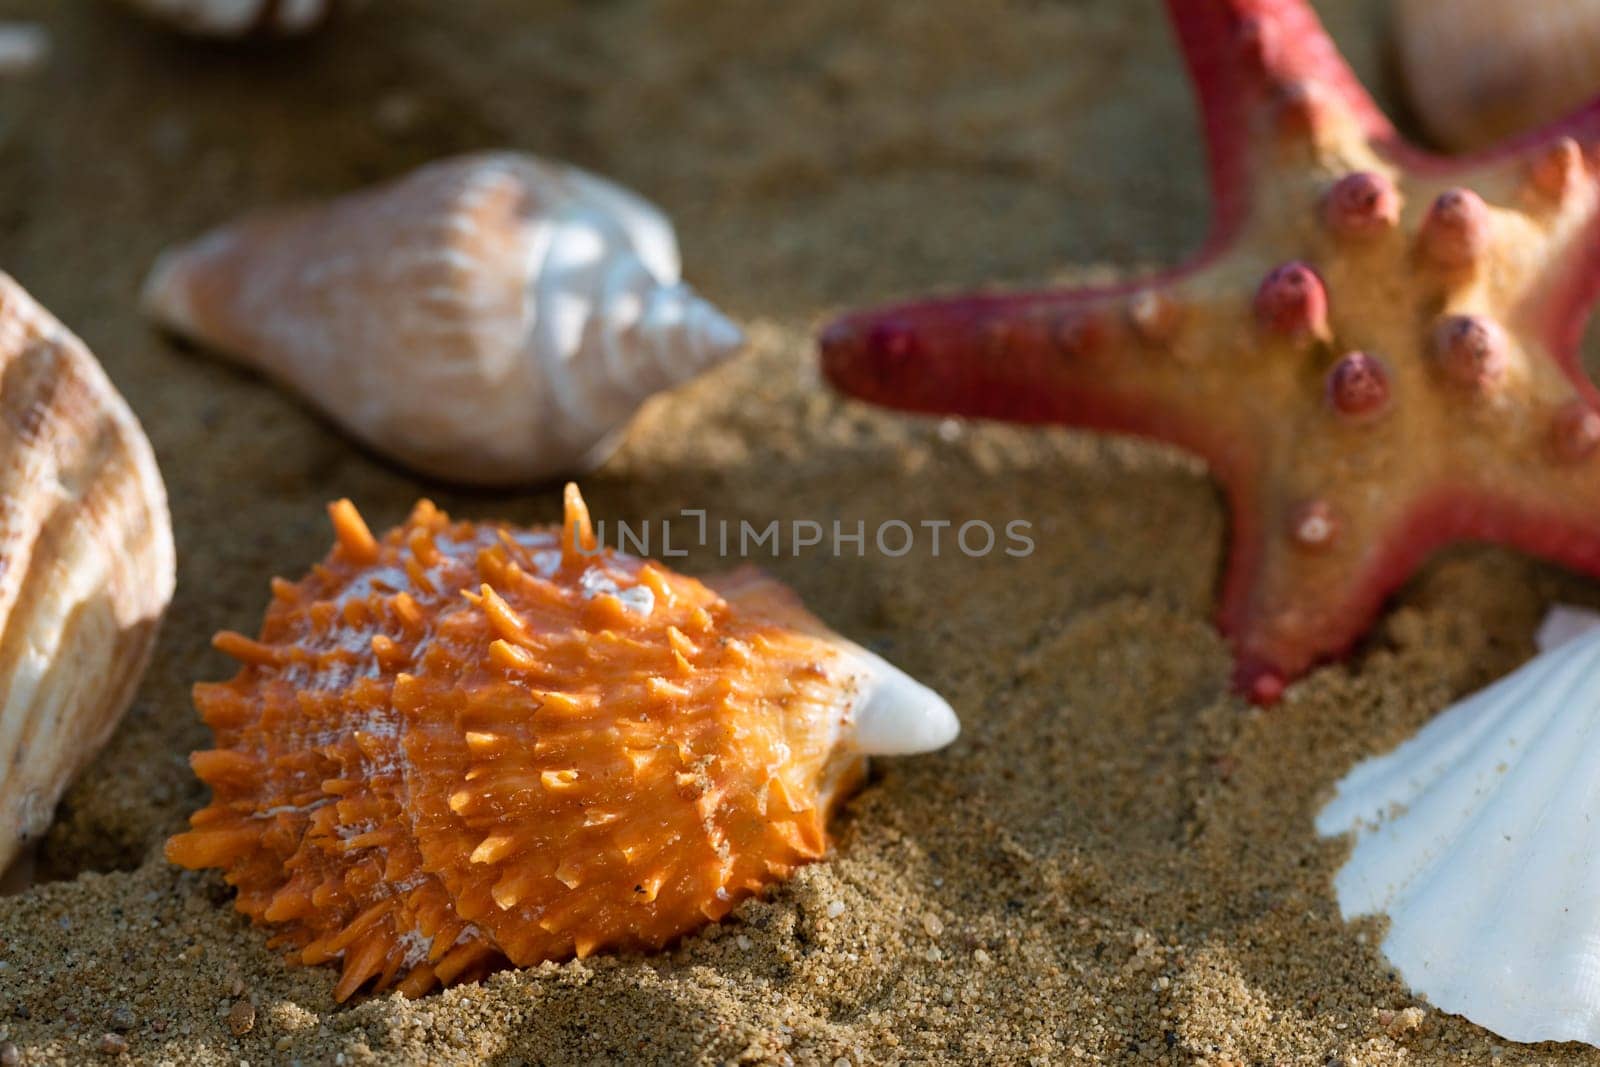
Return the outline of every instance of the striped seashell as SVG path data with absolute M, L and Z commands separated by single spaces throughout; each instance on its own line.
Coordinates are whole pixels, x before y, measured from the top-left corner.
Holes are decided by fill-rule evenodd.
M 628 420 L 646 399 L 731 356 L 743 343 L 742 331 L 680 282 L 673 228 L 659 212 L 630 192 L 578 169 L 502 152 L 437 162 L 395 182 L 316 207 L 272 214 L 224 228 L 162 257 L 145 288 L 145 305 L 153 320 L 285 383 L 363 442 L 425 475 L 482 486 L 524 483 L 591 468 L 610 454 Z
M 133 415 L 86 347 L 8 276 L 0 273 L 0 769 L 0 869 L 47 829 L 62 791 L 107 740 L 134 695 L 174 585 L 174 551 L 165 491 L 149 444 Z

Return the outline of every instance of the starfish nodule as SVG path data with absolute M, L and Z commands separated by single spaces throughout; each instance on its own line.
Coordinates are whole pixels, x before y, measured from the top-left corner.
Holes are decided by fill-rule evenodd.
M 1163 274 L 1113 287 L 967 296 L 853 314 L 829 326 L 821 339 L 824 373 L 845 393 L 900 409 L 1076 426 L 1161 439 L 1201 455 L 1226 490 L 1232 540 L 1217 618 L 1236 656 L 1235 684 L 1258 703 L 1274 702 L 1288 680 L 1351 649 L 1391 594 L 1434 549 L 1461 539 L 1501 543 L 1600 576 L 1600 396 L 1578 363 L 1578 341 L 1600 278 L 1600 103 L 1489 153 L 1457 160 L 1435 156 L 1403 140 L 1360 86 L 1305 0 L 1167 0 L 1201 102 L 1215 208 L 1211 236 L 1191 262 Z

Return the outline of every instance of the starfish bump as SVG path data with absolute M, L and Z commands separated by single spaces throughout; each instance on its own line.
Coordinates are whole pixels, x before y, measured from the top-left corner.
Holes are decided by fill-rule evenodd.
M 1214 205 L 1211 236 L 1188 264 L 1114 287 L 965 296 L 852 314 L 827 327 L 821 341 L 824 372 L 846 394 L 904 410 L 1070 425 L 1161 439 L 1201 455 L 1222 485 L 1229 503 L 1232 536 L 1217 617 L 1235 652 L 1235 686 L 1258 702 L 1270 703 L 1306 669 L 1349 652 L 1392 593 L 1433 550 L 1460 539 L 1500 543 L 1600 576 L 1600 396 L 1579 367 L 1577 346 L 1600 276 L 1600 104 L 1490 152 L 1458 160 L 1436 156 L 1403 140 L 1360 85 L 1304 0 L 1167 0 L 1203 113 Z

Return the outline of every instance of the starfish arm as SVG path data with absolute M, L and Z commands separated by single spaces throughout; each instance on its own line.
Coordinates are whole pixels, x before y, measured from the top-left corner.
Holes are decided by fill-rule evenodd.
M 1600 483 L 1577 475 L 1568 480 L 1588 500 L 1587 506 L 1557 501 L 1524 485 L 1491 488 L 1471 476 L 1454 485 L 1432 485 L 1414 499 L 1378 498 L 1370 508 L 1363 508 L 1358 497 L 1292 503 L 1262 495 L 1235 509 L 1234 534 L 1218 612 L 1218 626 L 1234 648 L 1234 687 L 1260 704 L 1275 702 L 1287 683 L 1313 667 L 1347 655 L 1380 614 L 1386 601 L 1438 550 L 1457 541 L 1500 544 L 1592 574 L 1600 574 Z
M 1263 477 L 1243 482 L 1244 492 L 1231 491 L 1233 535 L 1218 609 L 1218 625 L 1234 647 L 1237 687 L 1259 702 L 1272 702 L 1289 679 L 1349 651 L 1381 611 L 1384 603 L 1437 548 L 1463 541 L 1502 545 L 1600 577 L 1600 407 L 1592 400 L 1593 387 L 1576 388 L 1551 360 L 1541 357 L 1470 382 L 1449 376 L 1444 367 L 1399 367 L 1390 408 L 1319 431 L 1287 410 Z M 1286 434 L 1320 441 L 1314 452 L 1293 447 Z M 1496 330 L 1490 347 L 1503 351 L 1508 337 Z
M 1493 424 L 1498 433 L 1476 435 L 1454 451 L 1460 461 L 1458 500 L 1471 500 L 1475 506 L 1455 508 L 1448 531 L 1454 538 L 1502 544 L 1584 574 L 1600 577 L 1600 405 L 1595 404 L 1593 388 L 1573 389 L 1553 371 L 1529 385 L 1518 407 L 1519 417 Z
M 1242 435 L 1205 414 L 1229 383 L 1214 379 L 1197 383 L 1192 366 L 1210 343 L 1210 331 L 1188 328 L 1180 274 L 1169 281 L 1019 294 L 974 295 L 857 313 L 834 322 L 821 339 L 823 373 L 840 391 L 863 400 L 906 411 L 1067 425 L 1159 439 L 1200 454 L 1221 474 L 1243 462 Z
M 1552 268 L 1517 314 L 1527 321 L 1530 335 L 1540 338 L 1574 387 L 1593 402 L 1600 402 L 1600 396 L 1582 368 L 1580 348 L 1583 332 L 1595 299 L 1600 293 L 1600 212 L 1591 207 L 1579 224 L 1574 225 L 1566 246 L 1550 256 Z M 1588 197 L 1600 208 L 1600 187 L 1588 190 Z
M 1502 160 L 1503 182 L 1518 182 L 1521 203 L 1546 226 L 1541 268 L 1520 314 L 1543 340 L 1571 380 L 1592 398 L 1599 399 L 1579 365 L 1579 348 L 1582 332 L 1595 298 L 1600 294 L 1600 102 L 1599 98 L 1573 114 L 1537 130 L 1494 153 L 1491 159 Z
M 1167 0 L 1167 7 L 1200 102 L 1215 210 L 1209 247 L 1225 245 L 1247 214 L 1251 193 L 1271 164 L 1282 135 L 1316 123 L 1315 110 L 1324 102 L 1333 102 L 1354 119 L 1368 139 L 1380 142 L 1399 141 L 1392 126 L 1355 77 L 1306 0 Z
M 1459 539 L 1497 543 L 1555 563 L 1582 574 L 1600 577 L 1600 481 L 1591 467 L 1586 473 L 1575 467 L 1572 479 L 1551 480 L 1565 483 L 1561 494 L 1514 492 L 1487 499 L 1472 515 L 1464 515 Z
M 1507 311 L 1507 326 L 1517 335 L 1536 340 L 1562 369 L 1569 382 L 1590 399 L 1600 400 L 1580 365 L 1579 348 L 1582 332 L 1600 288 L 1600 102 L 1599 98 L 1573 114 L 1482 153 L 1454 159 L 1425 156 L 1402 145 L 1385 146 L 1383 154 L 1403 164 L 1421 189 L 1467 190 L 1494 209 L 1485 215 L 1485 249 L 1478 254 L 1477 280 L 1446 287 L 1463 290 L 1469 304 L 1486 292 Z
M 1286 683 L 1312 667 L 1347 654 L 1376 619 L 1387 601 L 1436 550 L 1459 541 L 1502 545 L 1592 576 L 1600 576 L 1600 480 L 1580 465 L 1566 465 L 1549 478 L 1528 470 L 1519 471 L 1520 485 L 1465 484 L 1435 488 L 1365 536 L 1359 531 L 1334 530 L 1317 538 L 1348 539 L 1349 551 L 1337 544 L 1306 544 L 1289 530 L 1280 538 L 1259 513 L 1254 522 L 1237 522 L 1217 622 L 1235 652 L 1234 686 L 1260 704 L 1275 701 Z
M 1288 682 L 1315 666 L 1347 654 L 1379 614 L 1385 601 L 1432 551 L 1449 541 L 1458 524 L 1449 515 L 1450 502 L 1422 507 L 1398 519 L 1373 522 L 1370 531 L 1358 528 L 1362 516 L 1353 516 L 1322 500 L 1293 503 L 1262 495 L 1234 502 L 1230 553 L 1218 605 L 1217 625 L 1234 650 L 1234 688 L 1258 703 L 1275 703 Z

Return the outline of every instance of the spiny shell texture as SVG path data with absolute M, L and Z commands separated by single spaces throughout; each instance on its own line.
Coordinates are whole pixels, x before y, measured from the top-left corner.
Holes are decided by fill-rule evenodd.
M 149 444 L 133 415 L 86 347 L 8 276 L 0 273 L 0 869 L 47 827 L 63 789 L 108 738 L 135 693 L 174 584 L 174 551 L 165 491 Z
M 1390 924 L 1381 950 L 1409 986 L 1436 1005 L 1515 1041 L 1583 1041 L 1600 1046 L 1600 823 L 1596 817 L 1596 766 L 1600 759 L 1600 630 L 1591 629 L 1560 643 L 1499 682 L 1444 711 L 1399 749 L 1356 766 L 1339 784 L 1337 795 L 1318 816 L 1317 829 L 1326 836 L 1356 830 L 1356 845 L 1334 884 L 1344 917 L 1386 913 Z
M 748 570 L 712 587 L 647 561 L 597 549 L 581 500 L 569 486 L 567 532 L 452 522 L 426 501 L 380 542 L 345 501 L 332 508 L 340 543 L 302 583 L 278 582 L 259 640 L 225 632 L 216 643 L 244 663 L 233 681 L 196 686 L 196 703 L 217 744 L 191 759 L 214 799 L 166 849 L 184 867 L 220 867 L 238 891 L 237 905 L 307 965 L 342 957 L 341 1001 L 369 981 L 413 995 L 505 965 L 665 945 L 825 852 L 828 814 L 861 777 L 867 746 L 894 752 L 936 748 L 954 738 L 956 722 L 946 703 L 875 657 L 827 632 L 781 585 Z
M 186 33 L 205 37 L 234 38 L 257 34 L 286 36 L 306 33 L 323 24 L 341 4 L 341 0 L 122 0 L 125 4 Z
M 1396 50 L 1409 101 L 1432 138 L 1449 148 L 1460 151 L 1484 148 L 1494 142 L 1558 119 L 1600 93 L 1600 0 L 1563 0 L 1547 3 L 1516 3 L 1505 0 L 1398 0 L 1393 9 Z
M 609 455 L 628 419 L 645 400 L 730 356 L 744 341 L 740 330 L 682 283 L 673 228 L 659 212 L 631 192 L 574 168 L 506 152 L 441 161 L 392 183 L 319 206 L 264 215 L 220 230 L 162 257 L 145 287 L 145 306 L 154 321 L 286 383 L 359 439 L 419 472 L 450 481 L 478 484 L 524 483 L 589 468 Z

